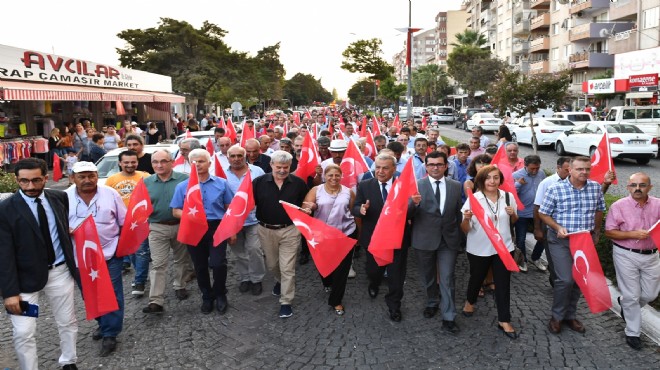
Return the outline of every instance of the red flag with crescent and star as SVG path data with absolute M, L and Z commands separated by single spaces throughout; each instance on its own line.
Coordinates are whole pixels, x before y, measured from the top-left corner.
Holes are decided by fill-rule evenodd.
M 324 222 L 308 215 L 301 211 L 299 207 L 286 202 L 280 201 L 282 206 L 294 224 L 305 238 L 309 247 L 310 254 L 319 272 L 323 277 L 327 277 L 335 270 L 357 242 L 357 240 L 350 238 L 338 229 L 328 225 Z
M 227 176 L 223 168 L 217 155 L 213 155 L 214 161 L 214 172 L 215 176 L 220 177 L 226 180 Z
M 149 194 L 144 183 L 143 179 L 140 179 L 133 191 L 130 198 L 128 206 L 128 210 L 118 243 L 116 253 L 117 258 L 133 254 L 138 250 L 139 246 L 149 236 L 149 230 L 148 217 L 152 214 L 153 209 Z
M 516 272 L 520 271 L 517 264 L 511 255 L 503 241 L 503 239 L 496 227 L 481 205 L 476 199 L 471 189 L 467 189 L 466 191 L 468 198 L 470 209 L 473 214 L 473 219 L 476 218 L 493 246 L 504 265 L 509 271 Z
M 413 168 L 413 161 L 407 161 L 399 177 L 393 183 L 386 200 L 371 238 L 368 249 L 379 266 L 383 266 L 393 262 L 394 254 L 394 249 L 400 249 L 403 238 L 408 206 L 408 201 L 410 197 L 418 192 L 417 184 Z
M 374 141 L 374 137 L 371 132 L 372 131 L 368 130 L 364 149 L 365 155 L 375 161 L 375 157 L 377 154 L 376 146 Z
M 223 116 L 221 116 L 219 121 L 217 127 L 225 129 L 225 133 L 227 129 L 227 127 Z
M 399 119 L 399 114 L 397 113 L 394 118 L 393 120 L 392 127 L 396 127 L 397 129 L 397 133 L 399 133 L 401 128 L 400 117 Z
M 216 139 L 209 137 L 206 143 L 206 149 L 210 156 L 213 157 L 215 154 L 215 148 L 213 144 L 213 141 Z
M 500 170 L 504 176 L 504 182 L 500 185 L 500 189 L 508 192 L 512 193 L 514 197 L 519 211 L 525 208 L 517 193 L 515 186 L 515 181 L 513 178 L 513 171 L 511 166 L 508 162 L 508 160 L 505 149 L 505 145 L 501 145 L 498 149 L 496 153 L 491 160 L 491 164 L 497 166 Z
M 569 244 L 573 261 L 572 275 L 575 281 L 580 288 L 592 313 L 598 313 L 609 309 L 612 304 L 609 289 L 596 250 L 594 246 L 592 237 L 589 231 L 581 231 L 569 234 Z
M 118 310 L 118 305 L 98 235 L 96 225 L 92 216 L 90 214 L 72 233 L 74 239 L 77 259 L 87 320 L 91 320 L 111 312 Z
M 376 136 L 382 135 L 380 128 L 378 118 L 377 120 L 376 116 L 373 116 L 372 119 L 372 125 L 373 135 Z
M 250 128 L 247 124 L 247 121 L 244 121 L 242 127 L 242 133 L 241 137 L 240 144 L 241 147 L 245 148 L 246 142 L 249 139 L 255 139 L 256 137 L 254 130 L 254 127 Z
M 195 164 L 191 162 L 191 171 L 183 206 L 179 230 L 177 236 L 177 240 L 184 244 L 195 246 L 199 243 L 204 235 L 208 230 L 208 226 L 202 198 L 201 189 L 198 178 L 197 169 Z
M 53 155 L 53 181 L 56 182 L 63 178 L 63 175 L 61 167 L 61 160 L 59 156 L 55 153 Z
M 344 154 L 343 158 L 340 164 L 340 167 L 342 171 L 342 175 L 341 184 L 352 189 L 359 181 L 359 176 L 370 170 L 367 164 L 354 141 L 350 139 L 346 139 L 348 147 Z
M 605 132 L 598 146 L 591 157 L 591 170 L 589 176 L 590 179 L 599 183 L 602 184 L 608 171 L 612 171 L 615 172 L 614 165 L 609 144 L 609 136 Z M 616 177 L 611 184 L 618 184 Z
M 365 116 L 363 116 L 362 122 L 361 124 L 360 137 L 366 137 L 367 135 L 367 117 Z
M 649 234 L 657 248 L 660 248 L 660 220 L 657 222 L 648 230 Z
M 214 246 L 218 246 L 223 241 L 238 233 L 242 229 L 245 222 L 250 213 L 255 206 L 255 202 L 253 196 L 252 180 L 250 171 L 248 170 L 218 227 L 215 232 L 213 238 L 213 242 Z
M 301 151 L 300 159 L 298 163 L 298 166 L 294 174 L 295 175 L 306 181 L 308 177 L 315 175 L 317 166 L 320 165 L 320 156 L 314 145 L 311 135 L 305 135 Z

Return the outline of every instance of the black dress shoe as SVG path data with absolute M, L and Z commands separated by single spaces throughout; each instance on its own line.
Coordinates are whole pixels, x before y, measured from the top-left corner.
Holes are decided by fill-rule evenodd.
M 100 327 L 93 332 L 92 339 L 96 341 L 102 339 L 102 335 Z
M 626 336 L 626 343 L 632 348 L 636 350 L 640 350 L 642 349 L 642 345 L 641 341 L 639 337 L 631 336 Z
M 261 281 L 257 283 L 251 283 L 251 294 L 257 296 L 261 294 L 263 289 Z
M 377 286 L 373 286 L 369 285 L 368 289 L 368 293 L 371 298 L 376 298 L 379 292 L 379 287 Z
M 216 298 L 216 308 L 217 310 L 221 315 L 225 313 L 227 309 L 228 305 L 227 299 L 226 295 L 221 295 Z
M 184 288 L 180 289 L 175 290 L 175 296 L 176 296 L 178 300 L 186 300 L 189 296 L 189 295 L 188 291 Z
M 423 316 L 426 318 L 431 318 L 435 316 L 439 309 L 437 308 L 439 307 L 426 307 L 423 312 Z
M 213 301 L 211 300 L 206 300 L 208 301 L 203 301 L 203 302 L 200 309 L 203 314 L 208 314 L 212 312 L 213 310 Z
M 115 337 L 104 337 L 102 342 L 100 354 L 100 357 L 106 357 L 116 350 L 117 342 Z
M 510 332 L 505 331 L 503 326 L 502 325 L 498 323 L 497 325 L 500 330 L 509 338 L 514 340 L 518 338 L 518 335 L 516 331 L 515 330 Z
M 239 292 L 244 293 L 248 292 L 250 290 L 251 286 L 251 282 L 249 281 L 242 281 L 239 285 Z
M 444 320 L 443 321 L 442 326 L 442 330 L 448 333 L 452 334 L 456 334 L 460 332 L 459 328 L 454 321 Z
M 78 370 L 76 364 L 67 364 L 62 367 L 62 370 Z
M 305 254 L 301 254 L 300 256 L 300 260 L 299 261 L 300 265 L 304 265 L 308 263 L 309 261 L 309 255 Z
M 402 319 L 402 315 L 400 310 L 396 309 L 397 310 L 389 310 L 390 319 L 395 322 L 400 322 Z
M 147 307 L 143 308 L 142 312 L 148 314 L 162 314 L 164 311 L 163 306 L 159 305 L 155 303 L 150 303 Z

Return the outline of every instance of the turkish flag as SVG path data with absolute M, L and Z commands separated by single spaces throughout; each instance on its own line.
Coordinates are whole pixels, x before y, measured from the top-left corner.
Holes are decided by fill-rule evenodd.
M 417 184 L 413 168 L 413 161 L 407 161 L 406 165 L 398 178 L 394 181 L 391 189 L 388 193 L 388 195 L 371 238 L 368 249 L 379 266 L 383 266 L 392 263 L 393 257 L 394 249 L 400 249 L 403 237 L 408 207 L 408 201 L 410 197 L 418 192 Z
M 572 274 L 575 281 L 580 288 L 592 313 L 598 313 L 606 310 L 611 307 L 611 298 L 609 290 L 591 235 L 587 230 L 569 234 L 570 249 L 573 259 L 573 265 Z
M 498 254 L 498 255 L 505 266 L 509 271 L 515 272 L 519 272 L 519 268 L 504 243 L 502 237 L 490 218 L 490 217 L 486 215 L 485 211 L 479 202 L 475 198 L 471 189 L 467 189 L 466 192 L 467 192 L 470 208 L 473 214 L 473 218 L 476 218 Z
M 451 156 L 455 156 L 457 153 L 456 147 L 450 147 L 450 151 L 449 155 Z
M 225 133 L 226 132 L 227 128 L 225 121 L 224 122 L 224 117 L 221 116 L 218 124 L 218 127 L 221 128 L 225 129 Z
M 426 116 L 423 116 L 422 121 L 422 125 L 421 129 L 425 131 L 426 130 L 428 125 Z
M 193 136 L 190 130 L 188 129 L 186 129 L 186 133 L 185 138 L 192 138 Z
M 367 119 L 365 115 L 362 120 L 362 124 L 360 133 L 360 137 L 366 137 L 367 135 Z
M 300 125 L 300 116 L 298 112 L 294 112 L 293 114 L 293 118 L 294 122 L 296 125 Z
M 72 233 L 75 243 L 77 260 L 79 269 L 87 320 L 91 320 L 119 309 L 118 305 L 98 235 L 96 225 L 92 216 L 90 214 Z
M 254 139 L 255 135 L 254 128 L 250 128 L 247 124 L 245 120 L 242 126 L 242 132 L 240 144 L 241 147 L 245 148 L 246 141 L 249 139 Z
M 206 219 L 206 215 L 203 204 L 200 185 L 198 179 L 197 168 L 195 164 L 191 162 L 191 171 L 183 207 L 182 212 L 179 230 L 177 236 L 177 240 L 182 243 L 187 245 L 196 246 L 200 241 L 209 228 Z
M 379 123 L 378 119 L 374 116 L 372 119 L 372 125 L 373 135 L 376 136 L 382 135 L 379 125 Z
M 212 155 L 214 159 L 214 170 L 215 176 L 220 177 L 226 180 L 227 176 L 223 169 L 221 164 L 217 155 L 213 154 L 215 155 Z
M 214 138 L 209 137 L 206 143 L 206 149 L 209 153 L 212 158 L 215 154 L 215 149 L 213 143 Z
M 496 153 L 491 160 L 491 164 L 497 166 L 501 170 L 504 177 L 504 182 L 498 187 L 502 190 L 512 193 L 515 199 L 517 206 L 517 210 L 522 210 L 525 208 L 523 203 L 519 198 L 515 186 L 515 182 L 513 178 L 513 173 L 511 165 L 509 164 L 507 156 L 505 150 L 505 145 L 501 145 Z
M 353 140 L 346 140 L 348 147 L 344 154 L 343 158 L 340 164 L 343 173 L 341 181 L 342 185 L 352 188 L 359 182 L 358 177 L 369 170 L 369 169 L 364 159 L 357 146 Z
M 310 254 L 319 272 L 323 277 L 327 277 L 335 270 L 357 242 L 355 239 L 350 238 L 338 229 L 328 225 L 324 222 L 308 215 L 303 212 L 296 206 L 286 202 L 280 201 L 284 209 L 294 224 L 305 238 L 309 247 Z
M 53 181 L 56 182 L 63 178 L 63 175 L 61 167 L 61 160 L 59 156 L 55 153 L 53 155 Z
M 375 160 L 375 156 L 377 155 L 376 144 L 375 146 L 374 138 L 370 130 L 367 133 L 364 151 L 366 156 L 372 159 L 373 160 Z
M 225 240 L 236 234 L 242 229 L 245 222 L 250 213 L 255 206 L 255 202 L 253 196 L 253 191 L 251 175 L 250 171 L 248 170 L 218 227 L 215 232 L 213 238 L 213 242 L 215 247 Z
M 308 109 L 307 111 L 306 109 L 305 113 L 305 117 L 307 117 L 309 119 L 313 118 L 312 117 Z
M 130 198 L 128 206 L 128 210 L 124 224 L 122 228 L 116 251 L 116 256 L 121 257 L 133 254 L 137 251 L 139 246 L 149 236 L 149 230 L 148 217 L 152 214 L 153 209 L 149 194 L 144 183 L 143 179 L 140 179 L 133 191 Z
M 392 125 L 392 127 L 396 127 L 397 129 L 397 133 L 399 133 L 401 126 L 401 125 L 398 113 L 397 113 L 394 118 Z
M 176 157 L 173 163 L 175 165 L 173 166 L 181 165 L 185 163 L 185 159 L 180 152 L 179 152 Z
M 650 237 L 651 237 L 656 247 L 660 248 L 660 220 L 654 224 L 649 230 Z
M 298 163 L 298 166 L 294 174 L 307 182 L 307 178 L 315 175 L 316 171 L 316 166 L 320 165 L 320 158 L 319 154 L 314 145 L 311 135 L 306 135 L 303 140 L 300 159 Z
M 237 135 L 237 133 L 234 125 L 231 120 L 231 118 L 227 118 L 226 129 L 226 136 L 230 138 L 232 144 L 236 143 Z
M 589 178 L 601 184 L 604 182 L 604 178 L 607 172 L 611 170 L 611 171 L 615 172 L 614 165 L 609 145 L 609 138 L 606 132 L 604 133 L 598 146 L 591 157 L 591 170 Z M 616 177 L 612 183 L 613 184 L 618 184 Z
M 330 137 L 332 137 L 334 133 L 334 123 L 329 123 L 328 126 L 328 130 L 330 134 Z M 340 118 L 341 120 L 341 115 Z

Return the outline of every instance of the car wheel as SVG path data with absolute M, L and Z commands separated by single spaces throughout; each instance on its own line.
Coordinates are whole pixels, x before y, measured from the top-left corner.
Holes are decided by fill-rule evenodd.
M 645 165 L 649 163 L 650 162 L 650 158 L 639 158 L 641 159 L 636 159 L 637 164 L 641 165 Z
M 561 143 L 560 141 L 556 143 L 556 148 L 555 148 L 557 155 L 562 156 L 566 155 L 566 153 L 563 146 L 562 141 Z
M 592 157 L 597 149 L 595 146 L 592 146 L 589 150 L 589 156 Z

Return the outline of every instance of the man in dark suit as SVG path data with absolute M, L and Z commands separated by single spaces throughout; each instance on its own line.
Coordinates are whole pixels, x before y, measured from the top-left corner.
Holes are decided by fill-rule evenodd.
M 78 277 L 74 259 L 74 250 L 69 234 L 68 211 L 68 198 L 64 192 L 55 190 L 44 190 L 47 179 L 47 163 L 41 159 L 27 158 L 16 163 L 15 173 L 20 189 L 11 197 L 0 203 L 0 283 L 5 308 L 11 313 L 11 320 L 13 327 L 13 341 L 21 369 L 39 369 L 36 345 L 36 317 L 22 316 L 21 302 L 38 305 L 39 294 L 42 290 L 50 302 L 59 331 L 61 352 L 58 363 L 65 369 L 77 369 L 75 363 L 77 359 L 76 344 L 78 329 L 74 304 L 74 291 L 75 281 Z
M 457 181 L 444 177 L 444 173 L 448 164 L 446 154 L 436 151 L 427 155 L 425 159 L 425 165 L 428 176 L 417 181 L 419 194 L 414 195 L 409 203 L 408 216 L 413 220 L 412 227 L 412 246 L 417 257 L 420 278 L 427 297 L 426 307 L 423 312 L 424 317 L 431 318 L 437 313 L 440 306 L 443 323 L 442 330 L 454 334 L 458 333 L 459 329 L 454 321 L 456 314 L 454 299 L 455 292 L 454 279 L 455 264 L 461 241 L 461 233 L 459 226 L 462 219 L 461 184 Z M 440 280 L 438 286 L 438 267 Z
M 352 211 L 353 215 L 362 219 L 362 227 L 358 243 L 363 246 L 369 246 L 376 225 L 388 193 L 392 188 L 396 166 L 396 158 L 388 154 L 379 154 L 375 161 L 375 178 L 362 181 L 358 184 L 356 197 Z M 407 244 L 402 242 L 402 248 L 394 251 L 394 258 L 392 263 L 386 266 L 378 266 L 372 254 L 367 252 L 366 263 L 366 270 L 369 280 L 368 293 L 371 298 L 375 298 L 378 294 L 385 270 L 387 267 L 389 292 L 385 297 L 391 320 L 398 322 L 403 318 L 400 309 L 406 271 L 407 251 Z

